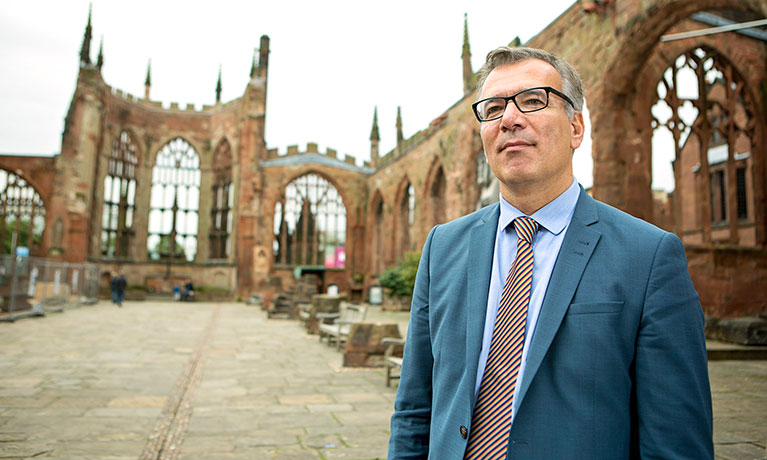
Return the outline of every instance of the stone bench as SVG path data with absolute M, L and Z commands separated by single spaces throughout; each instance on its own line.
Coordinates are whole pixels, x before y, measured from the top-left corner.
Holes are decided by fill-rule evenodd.
M 352 325 L 344 352 L 343 365 L 347 367 L 380 367 L 384 366 L 384 358 L 387 346 L 383 342 L 383 338 L 401 338 L 398 323 L 362 322 Z M 398 353 L 392 353 L 395 358 Z

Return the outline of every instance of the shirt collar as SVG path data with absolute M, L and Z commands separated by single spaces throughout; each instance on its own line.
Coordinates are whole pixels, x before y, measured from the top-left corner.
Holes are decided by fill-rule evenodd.
M 570 186 L 561 194 L 556 198 L 530 216 L 543 228 L 556 235 L 562 232 L 570 222 L 580 193 L 580 188 L 575 178 Z M 500 206 L 499 229 L 506 229 L 512 221 L 518 217 L 526 215 L 509 203 L 499 194 L 500 198 Z

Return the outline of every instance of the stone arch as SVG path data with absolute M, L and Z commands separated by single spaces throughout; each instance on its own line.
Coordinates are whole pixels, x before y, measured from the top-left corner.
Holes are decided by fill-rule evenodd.
M 155 148 L 152 152 L 146 155 L 146 166 L 151 169 L 156 163 L 158 154 L 160 153 L 165 146 L 179 139 L 190 145 L 197 154 L 200 160 L 201 166 L 202 168 L 203 153 L 210 149 L 206 149 L 197 141 L 192 141 L 188 137 L 181 135 L 170 135 L 163 137 L 162 142 L 153 145 L 159 145 L 159 147 Z
M 135 152 L 134 152 L 137 158 L 137 164 L 141 166 L 141 162 L 144 157 L 143 150 L 140 142 L 138 142 L 140 138 L 132 127 L 122 127 L 112 139 L 111 143 L 109 144 L 110 148 L 110 152 L 105 152 L 108 157 L 111 153 L 111 149 L 115 142 L 119 140 L 123 133 L 127 135 L 131 141 L 134 147 Z
M 406 174 L 401 180 L 395 195 L 394 206 L 394 227 L 393 238 L 394 260 L 403 260 L 406 252 L 413 250 L 413 229 L 415 209 L 415 194 L 413 186 Z
M 0 168 L 0 245 L 0 254 L 15 254 L 18 247 L 27 247 L 30 255 L 39 255 L 42 251 L 46 213 L 45 204 L 37 189 L 32 185 L 21 175 L 5 169 Z
M 435 158 L 429 170 L 425 184 L 422 199 L 424 204 L 421 208 L 424 217 L 422 220 L 427 223 L 427 229 L 447 221 L 446 206 L 446 193 L 447 183 L 445 171 L 439 159 Z
M 592 109 L 593 126 L 597 129 L 613 129 L 606 134 L 595 133 L 593 151 L 595 160 L 593 193 L 595 197 L 621 208 L 641 218 L 652 220 L 653 208 L 648 163 L 648 146 L 645 142 L 647 133 L 642 129 L 641 108 L 637 104 L 641 92 L 637 91 L 637 75 L 641 74 L 648 61 L 657 50 L 661 35 L 696 12 L 720 8 L 751 11 L 767 16 L 767 5 L 761 0 L 660 0 L 650 4 L 630 21 L 623 31 L 623 37 L 600 74 L 604 76 L 600 81 L 590 81 L 591 86 L 596 95 Z M 765 237 L 767 218 L 764 208 L 764 190 L 755 187 L 754 200 L 759 211 L 756 240 L 762 245 L 767 244 Z M 765 133 L 759 130 L 753 144 L 763 147 L 760 156 L 764 158 Z M 765 181 L 765 168 L 762 160 L 754 168 L 754 176 Z M 763 127 L 765 123 L 764 108 L 756 116 Z M 702 40 L 692 40 L 696 44 Z
M 235 188 L 233 173 L 233 155 L 231 146 L 226 137 L 221 137 L 214 150 L 211 169 L 212 173 L 209 236 L 209 259 L 227 259 L 232 255 L 234 242 L 233 238 L 235 217 L 237 213 L 235 203 Z
M 372 276 L 376 277 L 384 271 L 387 261 L 385 239 L 385 223 L 386 219 L 385 212 L 385 202 L 381 191 L 377 189 L 369 202 L 368 223 L 367 227 L 371 233 L 369 240 L 368 252 L 369 256 L 368 261 L 368 269 Z
M 283 181 L 280 186 L 280 190 L 284 190 L 290 183 L 304 175 L 313 174 L 318 175 L 332 185 L 337 191 L 343 202 L 346 209 L 350 209 L 350 202 L 348 198 L 348 193 L 336 179 L 329 174 L 311 166 L 308 167 L 292 173 L 288 175 L 286 180 Z M 277 201 L 277 200 L 269 204 L 273 208 Z
M 472 170 L 472 187 L 469 189 L 474 191 L 472 198 L 472 210 L 476 210 L 498 201 L 499 194 L 500 190 L 498 181 L 487 162 L 484 150 L 480 149 L 469 163 Z
M 231 165 L 234 163 L 234 158 L 233 151 L 231 145 L 226 136 L 222 136 L 216 144 L 216 146 L 213 151 L 212 161 L 213 161 L 212 169 L 214 169 L 219 161 L 223 161 Z
M 267 243 L 263 245 L 272 251 L 268 258 L 272 267 L 276 262 L 277 246 L 279 242 L 272 239 L 277 232 L 278 226 L 275 212 L 280 201 L 284 190 L 291 182 L 305 175 L 312 174 L 316 174 L 325 180 L 334 187 L 341 198 L 344 206 L 347 211 L 347 224 L 346 233 L 349 241 L 347 241 L 350 251 L 354 250 L 350 236 L 353 235 L 352 221 L 348 218 L 352 209 L 348 200 L 348 192 L 343 188 L 335 178 L 315 167 L 308 165 L 297 171 L 288 171 L 286 175 L 281 175 L 275 182 L 279 184 L 279 192 L 264 194 L 262 207 L 264 210 L 264 217 L 267 222 L 271 222 L 271 226 L 272 244 Z
M 461 214 L 466 214 L 474 211 L 482 207 L 484 202 L 489 203 L 486 197 L 487 193 L 486 187 L 491 186 L 495 178 L 490 170 L 485 157 L 484 150 L 478 129 L 473 129 L 471 135 L 471 141 L 467 150 L 463 154 L 461 159 L 462 167 L 461 177 L 464 184 L 462 198 L 462 209 Z M 497 193 L 495 193 L 496 198 L 491 201 L 497 201 Z
M 141 162 L 140 147 L 131 129 L 121 129 L 109 145 L 105 160 L 106 168 L 103 172 L 103 177 L 99 177 L 101 188 L 99 208 L 95 213 L 101 217 L 97 220 L 99 227 L 99 254 L 108 258 L 121 257 L 127 257 L 134 238 L 135 232 L 133 226 L 136 208 L 136 198 L 138 186 L 143 185 L 138 183 L 139 175 L 138 169 Z
M 150 194 L 147 248 L 151 260 L 165 260 L 170 265 L 174 260 L 192 262 L 197 258 L 199 245 L 198 236 L 200 224 L 199 220 L 201 183 L 201 157 L 199 151 L 183 137 L 177 136 L 167 141 L 154 155 L 152 167 L 152 182 Z
M 669 54 L 665 61 L 666 67 L 658 79 L 651 123 L 653 166 L 657 163 L 655 156 L 660 145 L 655 134 L 666 134 L 673 166 L 674 189 L 670 196 L 666 222 L 656 213 L 654 221 L 678 232 L 686 243 L 703 244 L 726 241 L 730 244 L 752 246 L 756 243 L 754 226 L 749 224 L 755 215 L 754 192 L 764 188 L 764 181 L 753 174 L 755 165 L 764 164 L 764 153 L 755 142 L 756 137 L 764 137 L 764 125 L 757 123 L 758 113 L 753 92 L 738 68 L 728 57 L 729 53 L 710 43 L 700 44 L 673 50 L 679 55 Z M 684 87 L 685 79 L 692 80 Z M 653 167 L 653 181 L 656 172 Z
M 296 177 L 287 183 L 281 190 L 278 200 L 274 205 L 273 224 L 274 235 L 273 248 L 275 263 L 289 266 L 300 265 L 324 266 L 328 268 L 345 268 L 348 228 L 347 209 L 340 191 L 332 182 L 322 174 L 315 172 L 307 172 Z
M 0 163 L 0 171 L 4 171 L 9 174 L 12 174 L 19 177 L 39 195 L 46 210 L 51 205 L 52 197 L 50 190 L 49 182 L 53 182 L 53 175 L 39 174 L 39 169 L 26 167 L 24 158 L 21 164 L 15 163 L 6 164 Z
M 236 140 L 231 140 L 229 135 L 224 134 L 219 137 L 217 142 L 213 143 L 214 147 L 211 151 L 210 161 L 212 161 L 211 170 L 215 169 L 216 161 L 216 154 L 223 144 L 229 146 L 230 157 L 229 161 L 232 166 L 238 166 L 240 163 L 240 161 L 237 150 L 237 144 Z

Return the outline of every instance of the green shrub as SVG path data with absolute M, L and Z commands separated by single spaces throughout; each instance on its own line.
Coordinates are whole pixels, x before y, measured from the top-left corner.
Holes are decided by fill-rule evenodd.
M 389 267 L 379 277 L 379 284 L 386 289 L 388 294 L 394 296 L 407 295 L 407 288 L 404 281 L 401 276 L 398 267 Z
M 409 252 L 405 254 L 404 260 L 400 261 L 396 267 L 387 268 L 379 277 L 379 283 L 388 291 L 389 295 L 412 297 L 418 266 L 420 259 L 420 253 L 416 252 Z

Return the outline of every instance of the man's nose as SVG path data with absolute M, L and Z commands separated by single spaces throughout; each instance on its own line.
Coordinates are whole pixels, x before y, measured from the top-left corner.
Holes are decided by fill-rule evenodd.
M 505 108 L 501 121 L 501 128 L 503 129 L 510 130 L 524 127 L 526 120 L 526 115 L 520 111 L 513 100 L 509 100 Z

